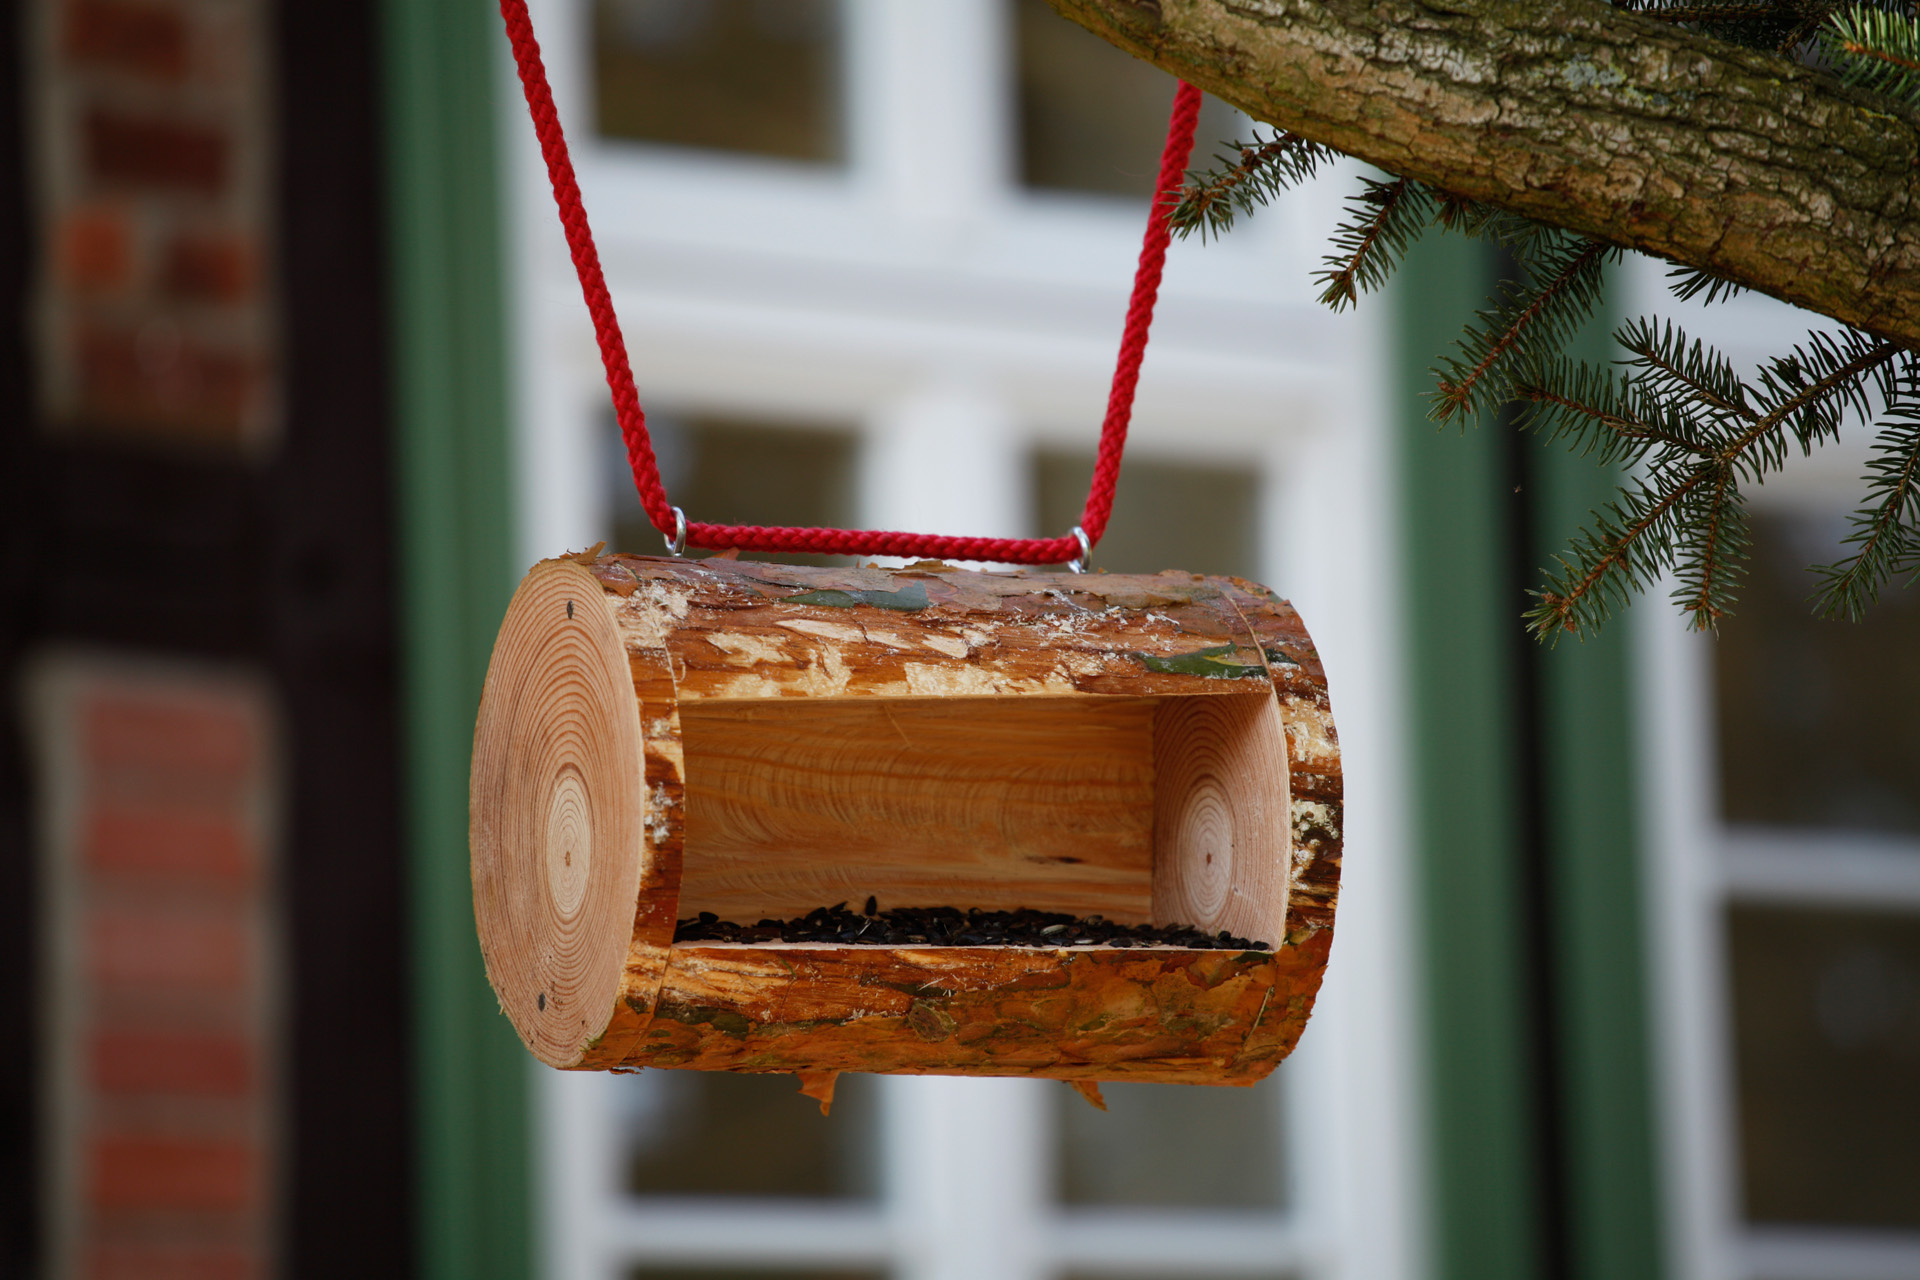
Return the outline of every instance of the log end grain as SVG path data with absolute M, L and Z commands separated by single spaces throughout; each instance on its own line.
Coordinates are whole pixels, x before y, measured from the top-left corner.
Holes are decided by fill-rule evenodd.
M 474 907 L 483 956 L 502 1009 L 534 1055 L 551 1066 L 574 1066 L 606 1032 L 617 1003 L 635 927 L 635 908 L 646 857 L 641 726 L 626 654 L 600 584 L 580 564 L 560 559 L 535 566 L 514 596 L 497 639 L 476 725 L 470 804 Z

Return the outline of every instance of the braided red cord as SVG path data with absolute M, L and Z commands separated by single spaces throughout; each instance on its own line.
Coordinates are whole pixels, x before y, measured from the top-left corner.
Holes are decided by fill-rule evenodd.
M 586 305 L 592 319 L 616 415 L 642 507 L 655 528 L 671 538 L 677 515 L 662 486 L 619 325 L 610 299 L 525 0 L 500 0 L 500 7 Z M 1080 526 L 1090 543 L 1097 543 L 1106 529 L 1170 233 L 1169 212 L 1189 160 L 1202 94 L 1183 82 L 1176 93 L 1150 215 L 1125 324 L 1091 487 Z M 700 548 L 903 556 L 1031 564 L 1061 564 L 1082 555 L 1075 536 L 1027 539 L 947 536 L 888 531 L 720 525 L 690 522 L 685 525 L 685 544 Z

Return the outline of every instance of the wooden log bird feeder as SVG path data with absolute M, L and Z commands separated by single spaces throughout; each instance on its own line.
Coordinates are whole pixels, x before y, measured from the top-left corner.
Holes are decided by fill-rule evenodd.
M 539 563 L 515 593 L 496 643 L 478 720 L 472 779 L 472 873 L 482 952 L 502 1009 L 539 1060 L 563 1068 L 671 1067 L 830 1075 L 842 1070 L 1253 1084 L 1288 1054 L 1305 1024 L 1329 954 L 1341 839 L 1340 759 L 1321 665 L 1296 613 L 1260 587 L 1230 577 L 972 573 L 929 563 L 895 571 L 588 555 Z M 1174 946 L 983 946 L 674 942 L 676 922 L 705 913 L 750 924 L 871 897 L 891 906 L 1042 910 L 1221 931 L 1263 944 L 1236 950 Z
M 1106 525 L 1166 247 L 1169 203 L 1183 180 L 1201 94 L 1178 87 L 1083 522 L 1066 537 L 1022 539 L 692 524 L 667 500 L 523 0 L 499 0 L 598 343 L 642 505 L 675 558 L 581 555 L 537 564 L 514 595 L 494 649 L 476 729 L 471 798 L 472 880 L 482 953 L 502 1009 L 539 1060 L 566 1069 L 665 1067 L 796 1073 L 824 1106 L 838 1071 L 1052 1076 L 1097 1098 L 1097 1080 L 1253 1084 L 1290 1052 L 1307 1019 L 1329 954 L 1341 841 L 1340 763 L 1322 667 L 1294 610 L 1262 588 L 1233 578 L 967 572 L 927 559 L 898 570 L 798 568 L 728 559 L 680 560 L 685 546 L 1084 566 Z M 826 939 L 779 923 L 859 901 L 864 920 Z M 1018 936 L 963 912 L 1057 913 L 1057 921 Z

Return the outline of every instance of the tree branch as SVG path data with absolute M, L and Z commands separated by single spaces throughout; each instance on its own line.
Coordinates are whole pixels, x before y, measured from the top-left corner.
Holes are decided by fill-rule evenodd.
M 1116 44 L 1266 121 L 1403 176 L 1711 273 L 1920 349 L 1920 112 L 1840 84 L 1832 76 L 1590 0 L 1048 0 L 1058 11 Z

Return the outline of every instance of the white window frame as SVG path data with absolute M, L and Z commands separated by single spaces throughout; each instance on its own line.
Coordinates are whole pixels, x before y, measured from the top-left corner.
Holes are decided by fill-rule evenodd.
M 1302 1046 L 1286 1066 L 1291 1209 L 1273 1214 L 1065 1210 L 1052 1204 L 1048 1106 L 1083 1105 L 1056 1082 L 902 1077 L 882 1081 L 881 1198 L 871 1203 L 639 1200 L 621 1194 L 608 1108 L 609 1077 L 539 1070 L 536 1091 L 544 1267 L 554 1280 L 610 1277 L 633 1265 L 868 1264 L 900 1280 L 1045 1280 L 1073 1267 L 1116 1275 L 1417 1276 L 1423 1265 L 1417 1063 L 1401 792 L 1392 438 L 1387 417 L 1383 306 L 1336 318 L 1314 304 L 1309 279 L 1343 190 L 1337 182 L 1309 189 L 1219 245 L 1174 247 L 1131 435 L 1137 454 L 1250 467 L 1260 475 L 1261 572 L 1303 610 L 1329 668 L 1346 758 L 1347 850 L 1334 964 Z M 1009 26 L 1003 0 L 848 0 L 848 159 L 844 167 L 810 166 L 597 141 L 589 129 L 582 0 L 530 3 L 644 401 L 675 412 L 856 425 L 860 438 L 859 520 L 867 526 L 991 534 L 1026 534 L 1027 458 L 1035 447 L 1093 448 L 1142 227 L 1140 202 L 1021 191 L 1013 182 Z M 610 523 L 600 476 L 606 395 L 592 338 L 512 71 L 501 63 L 516 385 L 519 546 L 526 561 L 595 543 Z
M 1662 586 L 1648 592 L 1630 613 L 1636 640 L 1647 913 L 1655 950 L 1650 975 L 1658 1054 L 1655 1072 L 1668 1214 L 1670 1274 L 1677 1280 L 1920 1280 L 1920 1233 L 1752 1226 L 1741 1217 L 1736 1079 L 1725 914 L 1730 903 L 1794 903 L 1824 907 L 1920 907 L 1920 841 L 1825 831 L 1741 828 L 1720 821 L 1711 640 L 1688 631 Z M 1753 295 L 1709 309 L 1677 303 L 1664 289 L 1665 265 L 1642 259 L 1630 269 L 1631 314 L 1675 317 L 1691 334 L 1720 346 L 1741 370 L 1804 340 L 1807 330 L 1832 322 Z M 1844 511 L 1857 499 L 1869 441 L 1859 432 L 1788 469 L 1749 496 L 1756 509 Z

